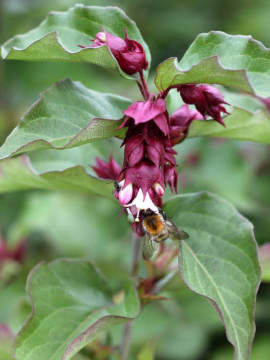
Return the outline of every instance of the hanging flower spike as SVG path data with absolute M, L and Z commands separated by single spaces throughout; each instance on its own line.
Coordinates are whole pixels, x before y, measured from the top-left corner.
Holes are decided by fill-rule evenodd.
M 178 87 L 178 91 L 179 91 L 183 100 L 187 104 L 194 104 L 197 110 L 204 116 L 208 115 L 210 116 L 222 125 L 225 126 L 225 124 L 221 116 L 221 112 L 228 114 L 223 104 L 228 104 L 224 99 L 223 95 L 219 91 L 219 90 L 212 86 L 208 85 L 185 84 Z
M 128 107 L 124 112 L 126 116 L 121 126 L 129 128 L 122 145 L 125 147 L 123 168 L 118 180 L 120 185 L 124 180 L 123 191 L 127 184 L 132 184 L 133 194 L 130 202 L 125 205 L 133 215 L 136 223 L 140 220 L 140 211 L 150 209 L 157 213 L 162 205 L 162 199 L 165 189 L 165 166 L 170 166 L 175 167 L 176 163 L 174 156 L 175 154 L 171 147 L 169 136 L 170 129 L 169 126 L 170 121 L 166 106 L 165 100 L 151 96 L 148 100 L 135 102 Z
M 80 47 L 85 48 L 94 48 L 106 45 L 110 50 L 117 61 L 121 69 L 127 74 L 132 75 L 136 73 L 144 70 L 148 68 L 148 63 L 146 59 L 145 52 L 143 46 L 138 42 L 129 38 L 127 33 L 125 30 L 125 38 L 123 39 L 108 32 L 104 30 L 96 34 L 96 38 L 91 45 L 85 46 L 79 45 Z

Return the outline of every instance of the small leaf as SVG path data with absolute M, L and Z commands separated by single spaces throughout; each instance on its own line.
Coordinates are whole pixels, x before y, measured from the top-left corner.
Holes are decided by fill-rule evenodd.
M 180 227 L 184 228 L 190 235 L 189 239 L 181 241 L 179 258 L 181 274 L 188 287 L 197 293 L 210 299 L 217 309 L 224 323 L 228 339 L 233 345 L 235 349 L 235 360 L 245 360 L 249 359 L 249 353 L 255 330 L 254 317 L 255 300 L 260 278 L 260 273 L 252 224 L 242 217 L 232 205 L 217 196 L 206 193 L 179 195 L 168 201 L 165 206 L 165 210 L 169 217 Z
M 70 359 L 87 344 L 94 340 L 113 325 L 125 323 L 136 317 L 139 311 L 139 301 L 134 286 L 130 283 L 126 290 L 124 301 L 116 305 L 110 303 L 111 295 L 106 282 L 99 272 L 88 262 L 69 260 L 59 260 L 50 263 L 37 265 L 30 274 L 28 280 L 27 290 L 32 302 L 32 314 L 18 335 L 15 342 L 15 354 L 16 360 L 66 360 Z
M 19 125 L 12 131 L 0 149 L 0 159 L 4 159 L 13 155 L 35 150 L 49 148 L 63 149 L 114 136 L 120 134 L 114 130 L 119 126 L 119 121 L 123 116 L 122 111 L 130 104 L 129 100 L 118 96 L 107 94 L 103 94 L 86 88 L 80 83 L 66 79 L 55 84 L 43 93 L 40 98 L 30 109 L 24 116 Z
M 51 61 L 61 61 L 88 62 L 100 65 L 105 67 L 118 69 L 123 76 L 130 79 L 132 78 L 121 71 L 116 61 L 106 46 L 88 49 L 81 49 L 79 45 L 87 46 L 91 44 L 91 39 L 95 38 L 97 33 L 101 31 L 103 26 L 106 31 L 123 38 L 124 32 L 126 28 L 129 37 L 141 43 L 144 47 L 149 65 L 151 60 L 150 52 L 147 45 L 144 41 L 135 23 L 120 9 L 116 7 L 110 7 L 88 6 L 82 4 L 78 4 L 64 12 L 51 12 L 45 20 L 36 28 L 25 34 L 16 36 L 7 41 L 1 48 L 3 59 Z
M 178 65 L 177 58 L 171 58 L 162 62 L 158 68 L 155 81 L 156 85 L 159 90 L 165 90 L 169 87 L 186 83 L 199 83 L 220 84 L 226 86 L 232 87 L 241 91 L 265 97 L 270 96 L 270 50 L 265 48 L 263 44 L 255 40 L 251 36 L 231 35 L 217 31 L 200 34 L 191 45 Z

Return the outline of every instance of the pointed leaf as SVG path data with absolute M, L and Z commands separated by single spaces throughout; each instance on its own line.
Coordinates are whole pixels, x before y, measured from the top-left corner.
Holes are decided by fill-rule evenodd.
M 86 88 L 80 83 L 66 79 L 55 84 L 43 93 L 39 99 L 24 116 L 22 120 L 16 128 L 12 131 L 0 149 L 0 160 L 13 155 L 44 148 L 54 148 L 59 149 L 68 148 L 94 141 L 118 135 L 118 132 L 114 130 L 119 126 L 119 121 L 123 116 L 122 111 L 130 104 L 129 100 L 118 96 L 100 93 Z
M 249 359 L 249 353 L 255 330 L 254 317 L 255 299 L 260 278 L 260 272 L 252 224 L 242 217 L 232 205 L 215 195 L 206 193 L 179 195 L 168 201 L 165 206 L 165 210 L 169 217 L 180 227 L 189 233 L 190 239 L 181 241 L 179 257 L 181 274 L 185 282 L 190 289 L 201 295 L 208 297 L 217 309 L 224 323 L 228 339 L 233 345 L 235 349 L 235 360 L 245 360 Z
M 219 137 L 238 140 L 251 141 L 263 143 L 270 143 L 270 113 L 261 101 L 249 95 L 237 93 L 229 91 L 222 87 L 218 87 L 222 93 L 226 101 L 233 106 L 229 109 L 230 115 L 225 117 L 224 116 L 225 127 L 222 126 L 215 121 L 210 120 L 208 121 L 195 121 L 192 123 L 188 133 L 188 137 L 208 136 Z M 179 99 L 179 94 L 173 94 L 173 97 Z
M 59 260 L 51 263 L 37 265 L 30 274 L 28 279 L 27 288 L 32 304 L 32 314 L 16 338 L 14 351 L 16 360 L 68 360 L 87 344 L 94 340 L 104 332 L 114 325 L 124 323 L 136 317 L 139 311 L 139 302 L 135 288 L 130 282 L 124 300 L 118 304 L 111 304 L 111 295 L 106 282 L 99 272 L 88 262 L 69 260 Z
M 103 26 L 106 31 L 123 38 L 124 36 L 124 30 L 126 29 L 130 38 L 140 42 L 144 47 L 147 59 L 150 65 L 151 58 L 149 50 L 141 35 L 139 30 L 134 22 L 120 9 L 116 7 L 110 7 L 88 6 L 82 4 L 78 4 L 64 12 L 51 12 L 45 20 L 36 28 L 22 35 L 17 35 L 6 42 L 1 48 L 3 59 L 51 61 L 63 61 L 88 62 L 100 65 L 105 67 L 118 69 L 122 75 L 128 78 L 132 78 L 121 71 L 116 61 L 105 45 L 97 48 L 85 49 L 80 48 L 79 45 L 87 46 L 91 44 L 91 39 L 95 38 L 97 33 L 101 31 Z
M 113 199 L 113 182 L 108 180 L 101 180 L 89 173 L 90 167 L 94 163 L 90 158 L 98 152 L 93 152 L 93 150 L 90 144 L 84 146 L 83 152 L 80 148 L 64 150 L 60 152 L 55 150 L 40 151 L 35 154 L 32 161 L 26 154 L 15 158 L 0 161 L 0 193 L 20 190 L 35 189 L 67 190 L 101 196 Z M 76 153 L 82 156 L 89 150 L 89 167 L 84 166 L 82 157 L 80 165 L 76 165 L 77 159 L 74 164 L 72 167 L 72 156 Z M 44 159 L 44 152 L 48 152 L 51 154 L 46 154 Z
M 198 36 L 191 45 L 178 65 L 177 58 L 171 58 L 161 63 L 157 71 L 155 82 L 159 90 L 164 90 L 171 86 L 187 83 L 200 83 L 219 84 L 232 87 L 241 91 L 266 97 L 270 95 L 270 50 L 264 47 L 262 43 L 255 40 L 250 36 L 232 35 L 217 31 L 207 33 L 203 33 Z
M 209 137 L 219 137 L 238 140 L 251 141 L 262 143 L 270 144 L 270 113 L 265 110 L 259 110 L 252 112 L 241 108 L 233 107 L 231 114 L 224 119 L 226 127 L 222 126 L 215 121 L 211 120 L 207 121 L 195 121 L 192 123 L 188 133 L 188 137 L 208 136 Z

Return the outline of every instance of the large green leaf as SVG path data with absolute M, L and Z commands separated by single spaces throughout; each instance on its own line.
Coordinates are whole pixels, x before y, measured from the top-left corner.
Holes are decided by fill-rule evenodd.
M 114 277 L 109 281 L 113 282 L 118 280 L 118 272 L 122 278 L 126 278 L 126 272 L 123 273 L 122 268 L 127 269 L 129 265 L 130 256 L 129 256 L 130 244 L 127 240 L 129 233 L 129 226 L 125 216 L 118 217 L 120 210 L 119 204 L 104 198 L 91 198 L 78 194 L 74 194 L 59 192 L 34 192 L 29 194 L 24 205 L 23 211 L 18 219 L 12 226 L 6 235 L 9 246 L 15 247 L 20 240 L 26 238 L 30 238 L 33 233 L 41 234 L 40 241 L 45 238 L 47 243 L 53 251 L 54 256 L 59 256 L 85 258 L 92 257 L 105 274 L 107 268 L 114 265 Z M 0 303 L 2 300 L 2 294 L 0 290 Z M 115 263 L 119 264 L 115 269 Z M 2 315 L 6 316 L 6 311 Z
M 86 88 L 80 83 L 66 79 L 55 84 L 43 93 L 39 99 L 24 116 L 21 122 L 10 134 L 0 149 L 0 159 L 4 159 L 13 155 L 44 148 L 53 148 L 60 149 L 73 147 L 86 143 L 114 136 L 118 134 L 115 130 L 119 125 L 119 121 L 123 116 L 122 111 L 130 104 L 129 100 L 115 95 L 100 93 Z
M 196 121 L 191 125 L 188 136 L 191 137 L 203 136 L 220 137 L 238 140 L 251 141 L 263 143 L 270 143 L 270 114 L 262 102 L 248 94 L 243 94 L 231 91 L 220 86 L 219 89 L 224 96 L 225 101 L 229 103 L 232 107 L 228 109 L 231 115 L 225 117 L 224 120 L 226 127 L 221 126 L 214 121 Z
M 266 97 L 270 95 L 270 50 L 264 47 L 263 44 L 255 40 L 251 36 L 231 35 L 221 32 L 213 32 L 200 34 L 191 45 L 179 63 L 176 58 L 170 58 L 161 63 L 157 71 L 155 82 L 158 89 L 164 90 L 171 86 L 187 83 L 200 83 L 219 84 L 236 88 L 241 91 Z
M 189 233 L 190 238 L 181 242 L 179 257 L 181 274 L 186 284 L 195 292 L 209 298 L 217 308 L 225 326 L 228 339 L 233 345 L 235 349 L 235 359 L 240 360 L 247 360 L 255 331 L 254 316 L 255 299 L 260 278 L 260 273 L 252 225 L 238 213 L 236 209 L 226 201 L 214 195 L 207 193 L 199 193 L 178 196 L 168 201 L 165 206 L 165 210 L 170 218 L 180 227 Z
M 233 107 L 231 114 L 224 119 L 226 127 L 221 126 L 220 124 L 213 120 L 205 121 L 195 121 L 192 123 L 188 133 L 188 137 L 208 136 L 211 137 L 219 137 L 238 140 L 252 141 L 256 142 L 270 144 L 270 113 L 266 110 L 258 110 L 253 112 L 237 107 Z
M 68 360 L 87 344 L 96 339 L 102 333 L 114 325 L 124 323 L 138 316 L 140 306 L 136 291 L 132 283 L 128 284 L 123 301 L 118 304 L 111 304 L 111 294 L 103 277 L 90 263 L 81 261 L 59 260 L 51 263 L 36 266 L 29 276 L 28 280 L 27 289 L 32 305 L 32 313 L 26 324 L 17 336 L 14 349 L 16 360 Z
M 67 190 L 103 196 L 110 198 L 112 198 L 113 185 L 111 181 L 102 180 L 88 174 L 82 166 L 75 166 L 59 171 L 58 170 L 38 173 L 33 170 L 31 163 L 26 155 L 8 160 L 3 160 L 0 164 L 0 193 L 15 191 L 19 190 L 38 189 L 63 190 Z
M 191 125 L 188 134 L 189 138 L 202 136 L 213 137 L 219 137 L 231 139 L 257 142 L 262 143 L 270 143 L 270 113 L 262 102 L 253 96 L 228 90 L 221 86 L 218 86 L 219 90 L 224 96 L 225 101 L 232 106 L 227 108 L 230 115 L 224 117 L 225 127 L 222 126 L 215 121 L 210 120 L 204 121 L 194 121 Z M 168 102 L 168 106 L 171 113 L 180 107 L 182 103 L 179 93 L 174 89 L 169 93 Z
M 95 195 L 100 195 L 112 199 L 113 186 L 112 181 L 98 179 L 95 175 L 91 167 L 94 163 L 94 158 L 98 156 L 105 159 L 109 157 L 111 141 L 107 140 L 105 145 L 103 142 L 97 142 L 70 149 L 62 150 L 42 150 L 31 153 L 30 156 L 24 155 L 14 158 L 0 161 L 0 193 L 2 193 L 19 190 L 36 189 L 67 190 Z M 102 147 L 109 152 L 106 154 L 99 149 Z
M 91 45 L 91 40 L 95 38 L 96 34 L 101 31 L 103 26 L 106 31 L 123 38 L 125 28 L 130 38 L 138 41 L 144 46 L 149 64 L 151 60 L 150 52 L 140 33 L 135 23 L 120 9 L 116 7 L 110 7 L 88 6 L 82 4 L 78 4 L 64 12 L 51 12 L 45 20 L 36 28 L 23 35 L 18 35 L 7 41 L 2 47 L 2 56 L 4 59 L 52 61 L 65 61 L 88 62 L 111 68 L 117 68 L 120 70 L 116 61 L 106 46 L 88 49 L 82 49 L 77 45 Z M 132 78 L 121 71 L 120 71 L 125 77 Z

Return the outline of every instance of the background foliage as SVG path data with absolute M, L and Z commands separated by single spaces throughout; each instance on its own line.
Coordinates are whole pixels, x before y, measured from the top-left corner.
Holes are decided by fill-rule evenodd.
M 118 219 L 119 207 L 111 201 L 93 196 L 77 195 L 67 192 L 51 192 L 37 190 L 0 195 L 0 232 L 12 248 L 25 238 L 27 242 L 26 256 L 22 265 L 11 262 L 1 269 L 0 282 L 0 323 L 8 323 L 14 333 L 19 329 L 30 311 L 29 303 L 24 290 L 26 275 L 33 266 L 42 260 L 50 260 L 60 257 L 80 257 L 93 260 L 110 279 L 112 287 L 116 288 L 124 281 L 130 260 L 130 245 L 128 239 L 128 228 L 124 216 Z M 269 145 L 204 138 L 190 140 L 178 146 L 180 175 L 180 191 L 184 193 L 203 190 L 214 191 L 230 201 L 255 224 L 256 239 L 261 245 L 269 241 L 270 179 Z M 270 41 L 268 36 L 270 3 L 264 0 L 218 1 L 183 0 L 157 1 L 148 0 L 124 1 L 99 1 L 80 1 L 88 5 L 118 5 L 134 18 L 151 50 L 154 67 L 169 56 L 181 57 L 197 34 L 215 29 L 234 34 L 250 34 L 269 47 Z M 182 285 L 180 295 L 171 283 L 169 291 L 174 300 L 157 303 L 144 308 L 142 316 L 135 322 L 133 337 L 133 353 L 146 352 L 145 343 L 151 348 L 156 348 L 157 359 L 176 360 L 223 360 L 232 359 L 232 350 L 225 340 L 223 327 L 217 315 L 205 299 L 193 294 Z M 37 99 L 37 95 L 56 81 L 69 77 L 95 90 L 104 91 L 136 99 L 137 94 L 135 85 L 114 73 L 87 64 L 43 63 L 11 61 L 0 63 L 0 143 L 5 138 L 31 103 Z M 68 0 L 47 1 L 41 0 L 3 0 L 0 4 L 0 39 L 1 43 L 15 34 L 24 32 L 35 26 L 52 10 L 64 10 L 77 2 Z M 268 360 L 270 349 L 270 317 L 269 313 L 270 299 L 270 286 L 265 282 L 261 287 L 258 298 L 257 315 L 257 334 L 251 360 Z M 71 163 L 79 158 L 85 166 L 93 165 L 93 158 L 87 158 L 87 147 L 85 152 L 78 154 L 75 149 L 66 150 Z M 39 172 L 50 166 L 43 161 L 44 155 L 41 150 L 37 155 L 31 155 L 31 162 Z M 110 141 L 105 150 L 102 142 L 95 150 L 97 154 L 103 154 L 106 158 L 115 145 Z M 0 330 L 0 358 L 7 360 L 5 353 L 8 344 Z M 59 153 L 59 159 L 53 158 L 65 168 L 66 164 Z M 12 190 L 12 171 L 8 180 Z M 67 190 L 73 188 L 67 183 Z M 22 181 L 21 189 L 25 188 Z

